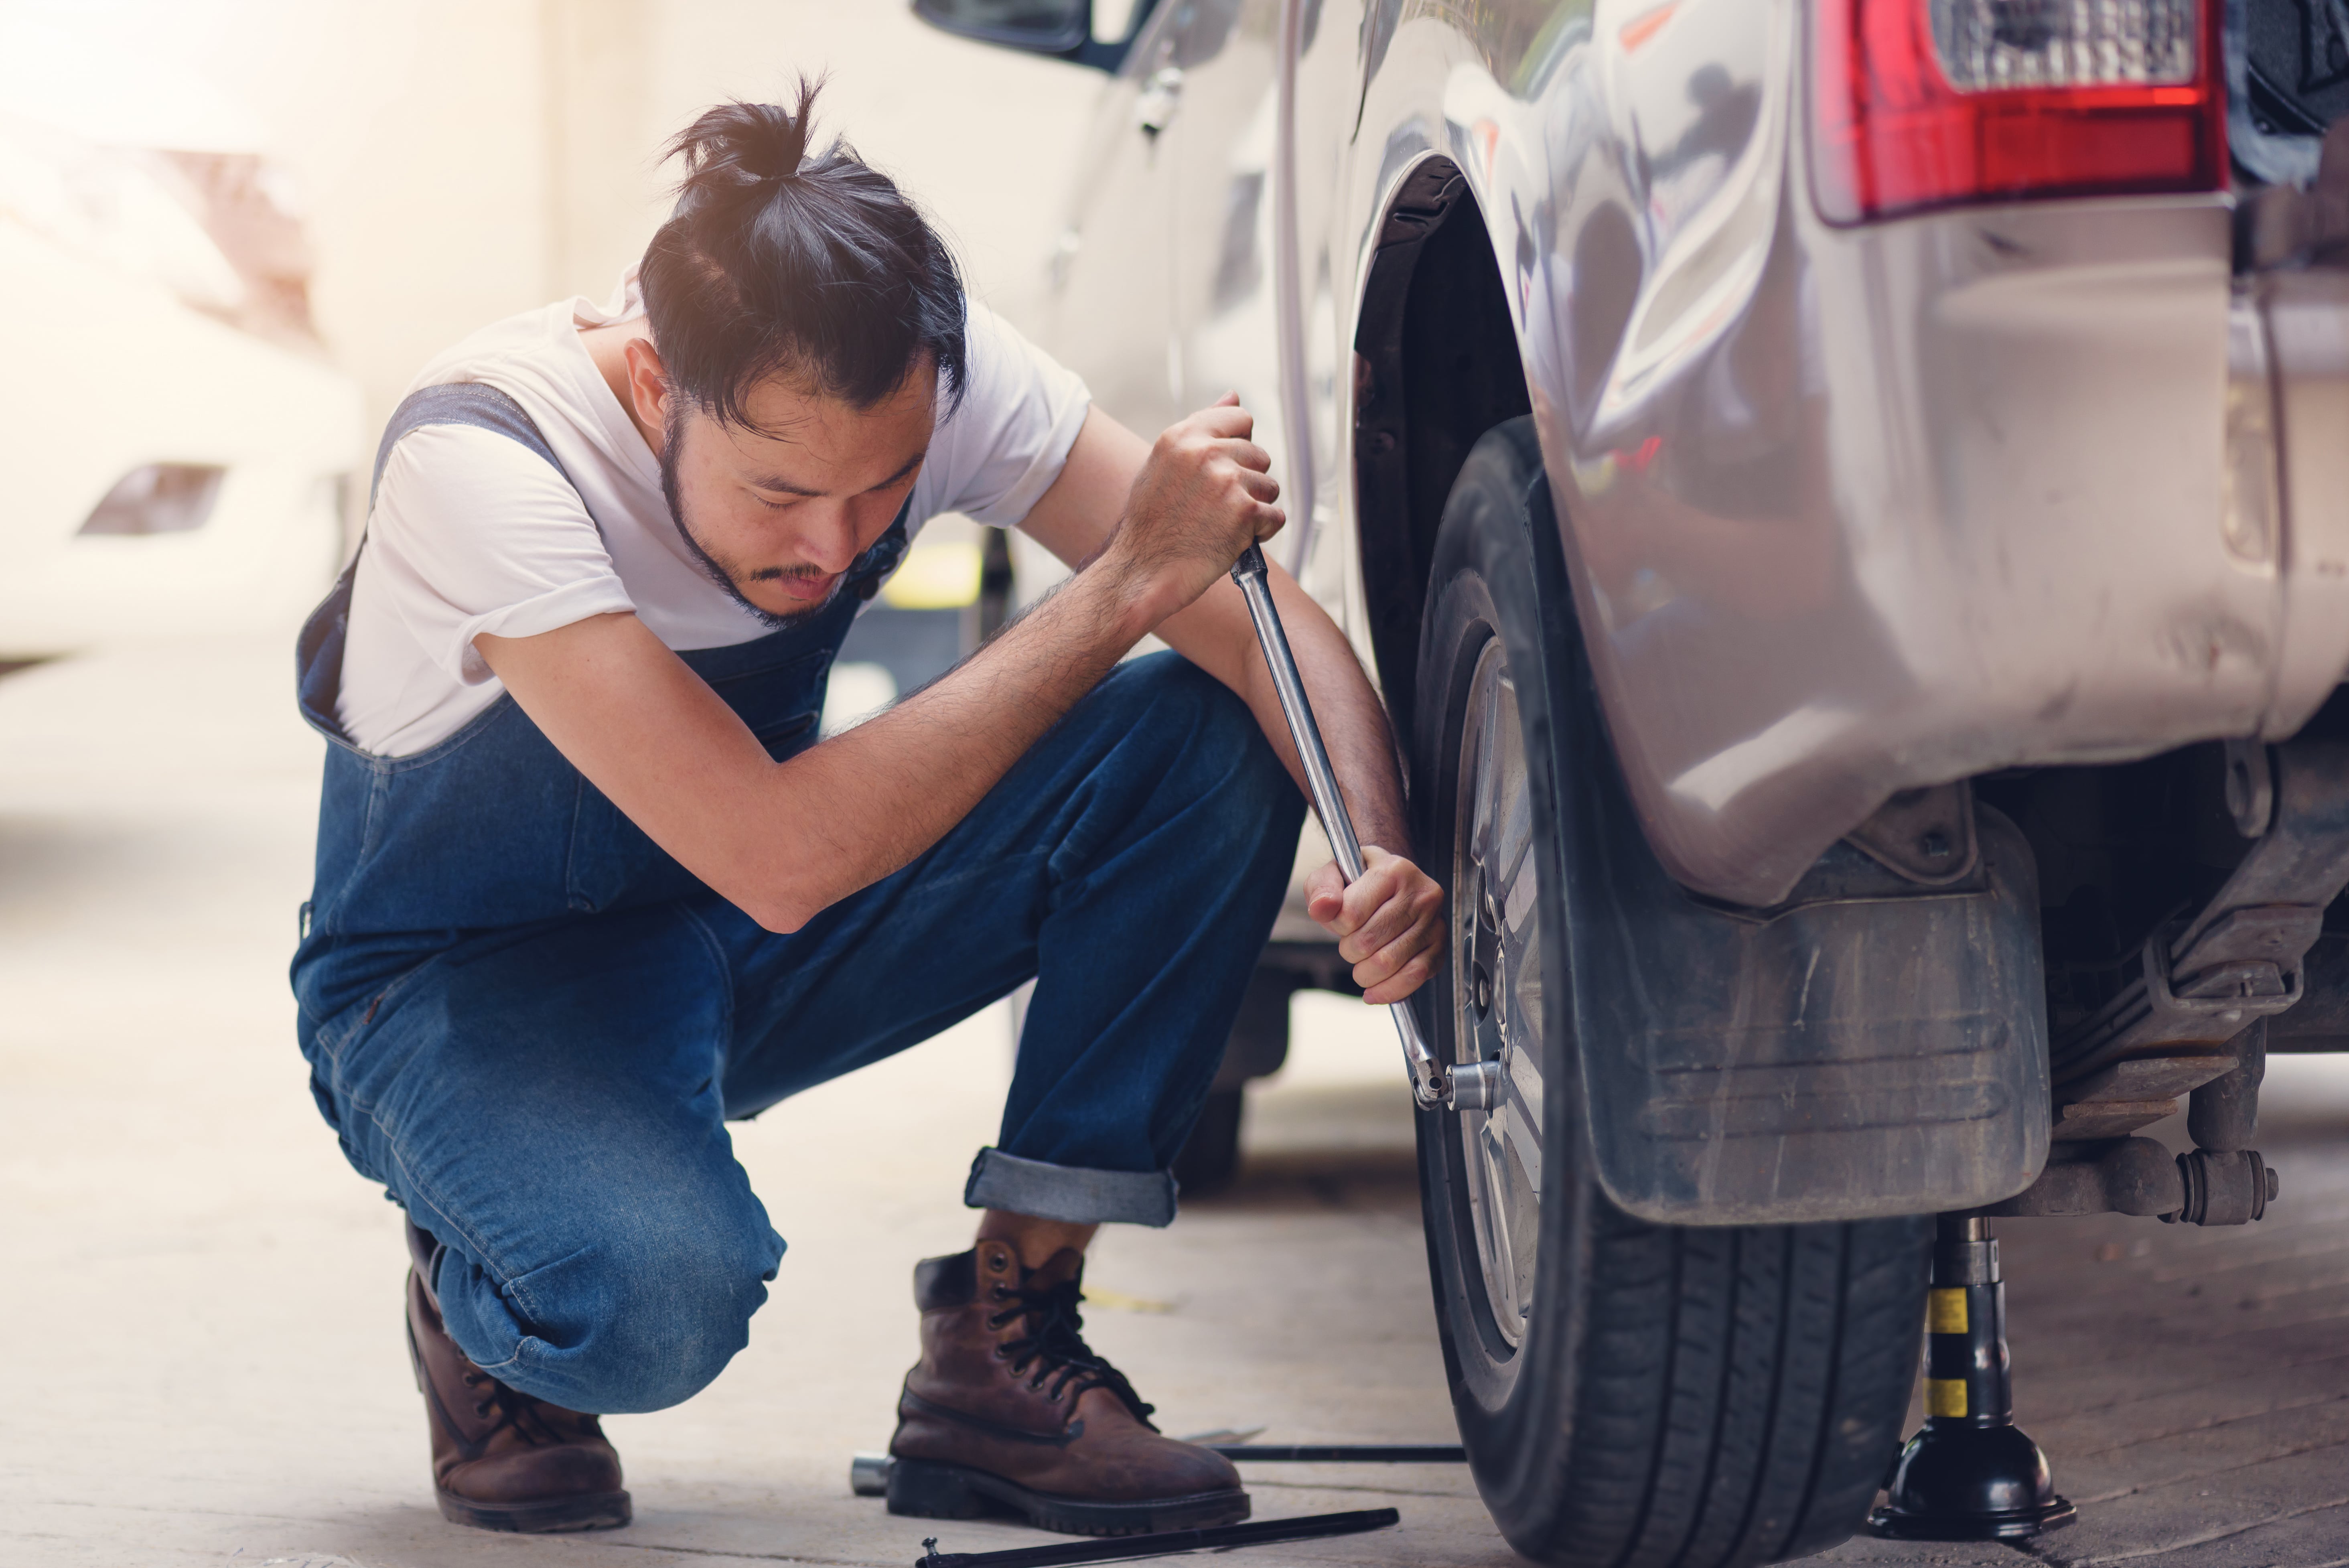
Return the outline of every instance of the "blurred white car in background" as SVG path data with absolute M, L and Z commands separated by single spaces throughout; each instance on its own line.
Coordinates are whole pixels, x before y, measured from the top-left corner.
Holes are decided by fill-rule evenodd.
M 330 364 L 309 316 L 307 243 L 279 179 L 258 151 L 191 115 L 184 137 L 148 114 L 126 129 L 148 145 L 111 145 L 54 113 L 22 61 L 0 86 L 0 284 L 12 303 L 0 325 L 0 659 L 39 657 L 128 639 L 280 624 L 318 597 L 340 563 L 348 487 L 364 482 L 365 420 L 357 385 Z

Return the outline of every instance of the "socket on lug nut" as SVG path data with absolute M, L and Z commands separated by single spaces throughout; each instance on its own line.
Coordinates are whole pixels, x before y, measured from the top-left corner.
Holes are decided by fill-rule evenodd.
M 1455 1111 L 1489 1111 L 1499 1104 L 1506 1070 L 1504 1065 L 1496 1060 L 1457 1064 L 1449 1072 L 1448 1106 Z

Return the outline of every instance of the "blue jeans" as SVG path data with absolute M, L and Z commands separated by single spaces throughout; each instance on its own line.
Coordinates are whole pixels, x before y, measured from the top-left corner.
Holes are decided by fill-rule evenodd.
M 524 1393 L 586 1412 L 664 1408 L 704 1387 L 742 1346 L 784 1248 L 732 1153 L 725 1123 L 925 1039 L 1037 977 L 998 1143 L 976 1159 L 966 1202 L 1073 1222 L 1168 1222 L 1175 1207 L 1170 1163 L 1196 1116 L 1286 883 L 1303 802 L 1244 704 L 1186 661 L 1166 654 L 1120 665 L 943 840 L 906 868 L 827 909 L 795 934 L 771 934 L 711 893 L 492 932 L 463 934 L 366 1001 L 303 1023 L 319 1101 L 357 1169 L 380 1182 L 444 1248 L 433 1283 L 450 1334 L 479 1367 Z

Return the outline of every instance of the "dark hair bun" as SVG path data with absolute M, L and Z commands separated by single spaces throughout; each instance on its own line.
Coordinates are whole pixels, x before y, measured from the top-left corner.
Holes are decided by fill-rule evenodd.
M 796 107 L 732 101 L 709 108 L 669 143 L 665 154 L 683 160 L 686 171 L 680 185 L 680 195 L 752 191 L 797 177 L 807 152 L 812 105 L 821 83 L 801 79 Z
M 703 112 L 667 150 L 686 165 L 674 211 L 648 244 L 639 276 L 654 340 L 674 390 L 722 422 L 750 424 L 746 398 L 760 378 L 781 374 L 866 410 L 898 388 L 925 361 L 936 367 L 938 394 L 949 409 L 962 394 L 967 306 L 957 267 L 940 237 L 886 175 L 863 162 L 843 139 L 812 150 L 810 132 L 818 84 L 801 79 L 794 108 L 730 101 Z

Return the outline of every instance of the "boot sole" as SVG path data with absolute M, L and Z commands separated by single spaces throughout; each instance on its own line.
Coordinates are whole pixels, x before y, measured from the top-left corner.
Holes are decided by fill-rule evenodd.
M 435 1488 L 440 1514 L 450 1522 L 481 1530 L 521 1533 L 553 1533 L 617 1528 L 632 1522 L 631 1494 L 624 1491 L 537 1501 L 498 1503 L 477 1501 Z
M 991 1473 L 953 1463 L 897 1458 L 889 1466 L 886 1511 L 895 1515 L 960 1520 L 1009 1512 L 1042 1530 L 1076 1535 L 1118 1536 L 1236 1523 L 1250 1517 L 1251 1506 L 1247 1493 L 1237 1489 L 1133 1501 L 1097 1501 L 1035 1491 Z

